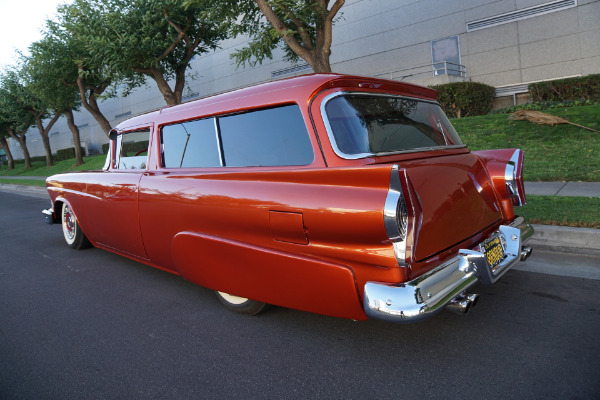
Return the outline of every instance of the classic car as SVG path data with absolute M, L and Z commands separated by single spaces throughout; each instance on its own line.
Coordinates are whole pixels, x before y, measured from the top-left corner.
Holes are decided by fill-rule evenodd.
M 516 149 L 469 151 L 441 109 L 433 89 L 400 82 L 333 74 L 313 74 L 261 84 L 150 112 L 120 123 L 110 134 L 110 146 L 103 170 L 55 175 L 46 179 L 52 207 L 45 211 L 47 223 L 60 223 L 67 244 L 76 249 L 95 246 L 179 275 L 192 282 L 215 291 L 224 306 L 241 313 L 256 314 L 273 305 L 357 320 L 377 318 L 398 322 L 417 322 L 445 308 L 465 314 L 478 299 L 470 290 L 475 284 L 492 284 L 519 261 L 528 258 L 532 248 L 523 245 L 534 231 L 523 218 L 515 215 L 515 207 L 525 204 L 523 177 L 523 151 Z

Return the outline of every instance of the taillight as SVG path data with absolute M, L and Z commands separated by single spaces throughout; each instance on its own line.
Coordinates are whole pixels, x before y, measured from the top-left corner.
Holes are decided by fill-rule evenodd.
M 507 193 L 511 199 L 514 206 L 523 206 L 526 202 L 523 178 L 523 152 L 517 148 L 508 162 L 505 169 L 505 181 Z
M 405 266 L 409 263 L 412 252 L 412 238 L 415 228 L 416 215 L 415 206 L 416 202 L 412 200 L 411 193 L 412 189 L 405 169 L 399 168 L 398 165 L 392 165 L 389 188 L 384 208 L 384 225 L 388 236 L 393 245 L 395 254 L 397 261 L 400 266 Z

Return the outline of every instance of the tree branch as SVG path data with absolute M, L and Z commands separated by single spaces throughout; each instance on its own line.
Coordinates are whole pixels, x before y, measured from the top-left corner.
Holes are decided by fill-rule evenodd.
M 312 60 L 312 55 L 310 51 L 299 43 L 294 37 L 288 33 L 289 29 L 281 19 L 275 13 L 271 6 L 267 5 L 266 0 L 254 0 L 257 5 L 263 14 L 272 25 L 275 30 L 280 34 L 281 34 L 284 40 L 291 50 L 307 61 Z
M 278 7 L 280 7 L 286 14 L 289 19 L 296 25 L 298 29 L 298 33 L 299 33 L 302 39 L 304 45 L 307 49 L 311 51 L 313 50 L 312 41 L 308 33 L 306 25 L 300 21 L 292 11 L 279 1 L 275 1 Z

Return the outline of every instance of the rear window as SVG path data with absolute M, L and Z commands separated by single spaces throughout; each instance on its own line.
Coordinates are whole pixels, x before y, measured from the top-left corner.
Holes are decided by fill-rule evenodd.
M 411 151 L 443 147 L 464 146 L 458 135 L 437 103 L 389 95 L 357 94 L 344 93 L 335 95 L 324 103 L 324 114 L 330 138 L 339 155 L 357 158 L 373 155 Z

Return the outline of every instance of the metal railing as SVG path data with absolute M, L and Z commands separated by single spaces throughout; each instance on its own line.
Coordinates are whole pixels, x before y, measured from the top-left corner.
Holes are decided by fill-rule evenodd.
M 465 78 L 467 75 L 467 68 L 463 65 L 445 61 L 441 62 L 429 64 L 403 69 L 393 71 L 375 75 L 375 77 L 385 77 L 392 80 L 404 80 L 408 78 L 422 79 L 428 76 L 437 76 L 448 75 L 457 76 Z

